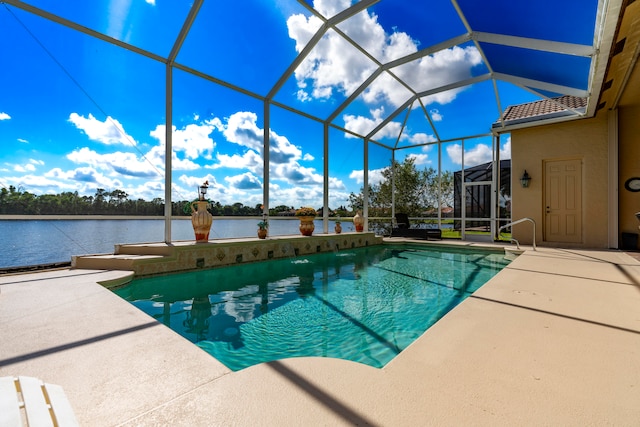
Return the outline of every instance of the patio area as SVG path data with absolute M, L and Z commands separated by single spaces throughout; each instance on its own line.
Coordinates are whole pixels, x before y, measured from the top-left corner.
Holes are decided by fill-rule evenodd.
M 66 269 L 0 276 L 0 376 L 32 376 L 62 386 L 81 425 L 103 426 L 126 425 L 378 425 L 382 426 L 437 425 L 638 425 L 640 409 L 640 262 L 623 252 L 540 248 L 526 251 L 487 284 L 444 317 L 382 370 L 336 359 L 304 358 L 277 361 L 233 372 L 195 346 L 98 284 L 107 281 L 126 281 L 131 272 Z M 478 243 L 457 242 L 467 247 Z

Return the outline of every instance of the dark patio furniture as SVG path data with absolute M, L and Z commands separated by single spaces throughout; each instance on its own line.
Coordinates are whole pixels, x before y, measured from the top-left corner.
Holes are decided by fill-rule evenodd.
M 391 237 L 403 237 L 412 238 L 433 239 L 442 240 L 442 231 L 427 224 L 417 227 L 412 227 L 408 215 L 403 213 L 395 213 L 396 225 L 397 226 L 392 228 Z

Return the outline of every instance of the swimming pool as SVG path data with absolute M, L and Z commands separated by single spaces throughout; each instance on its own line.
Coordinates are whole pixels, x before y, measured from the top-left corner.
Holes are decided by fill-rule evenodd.
M 135 279 L 128 285 L 114 292 L 194 343 L 233 370 L 239 370 L 259 363 L 291 357 L 316 356 L 346 359 L 377 367 L 383 367 L 432 325 L 496 274 L 509 263 L 502 252 L 446 248 L 422 245 L 391 245 L 385 244 L 364 248 L 170 275 Z

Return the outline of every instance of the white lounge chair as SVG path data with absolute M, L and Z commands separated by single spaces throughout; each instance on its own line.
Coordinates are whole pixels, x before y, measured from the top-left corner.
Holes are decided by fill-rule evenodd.
M 0 426 L 7 427 L 22 427 L 26 421 L 27 426 L 58 426 L 62 427 L 73 426 L 79 426 L 72 409 L 61 386 L 45 383 L 38 379 L 31 377 L 20 376 L 16 377 L 0 377 Z

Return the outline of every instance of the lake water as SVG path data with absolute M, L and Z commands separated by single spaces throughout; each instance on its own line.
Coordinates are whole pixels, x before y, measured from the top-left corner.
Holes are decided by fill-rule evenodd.
M 154 242 L 164 241 L 164 219 L 103 219 L 69 220 L 34 220 L 0 220 L 0 268 L 26 266 L 71 261 L 72 255 L 79 255 L 105 253 L 113 253 L 115 244 Z M 255 237 L 258 219 L 218 219 L 214 218 L 210 234 L 210 239 L 242 237 Z M 296 218 L 269 220 L 269 232 L 270 236 L 299 234 L 298 228 L 299 222 Z M 172 241 L 187 240 L 194 240 L 194 234 L 190 220 L 172 220 Z M 345 220 L 342 224 L 344 232 L 354 231 L 353 224 Z M 322 220 L 315 220 L 316 233 L 321 233 L 323 229 Z M 334 224 L 329 221 L 329 225 L 331 232 Z

